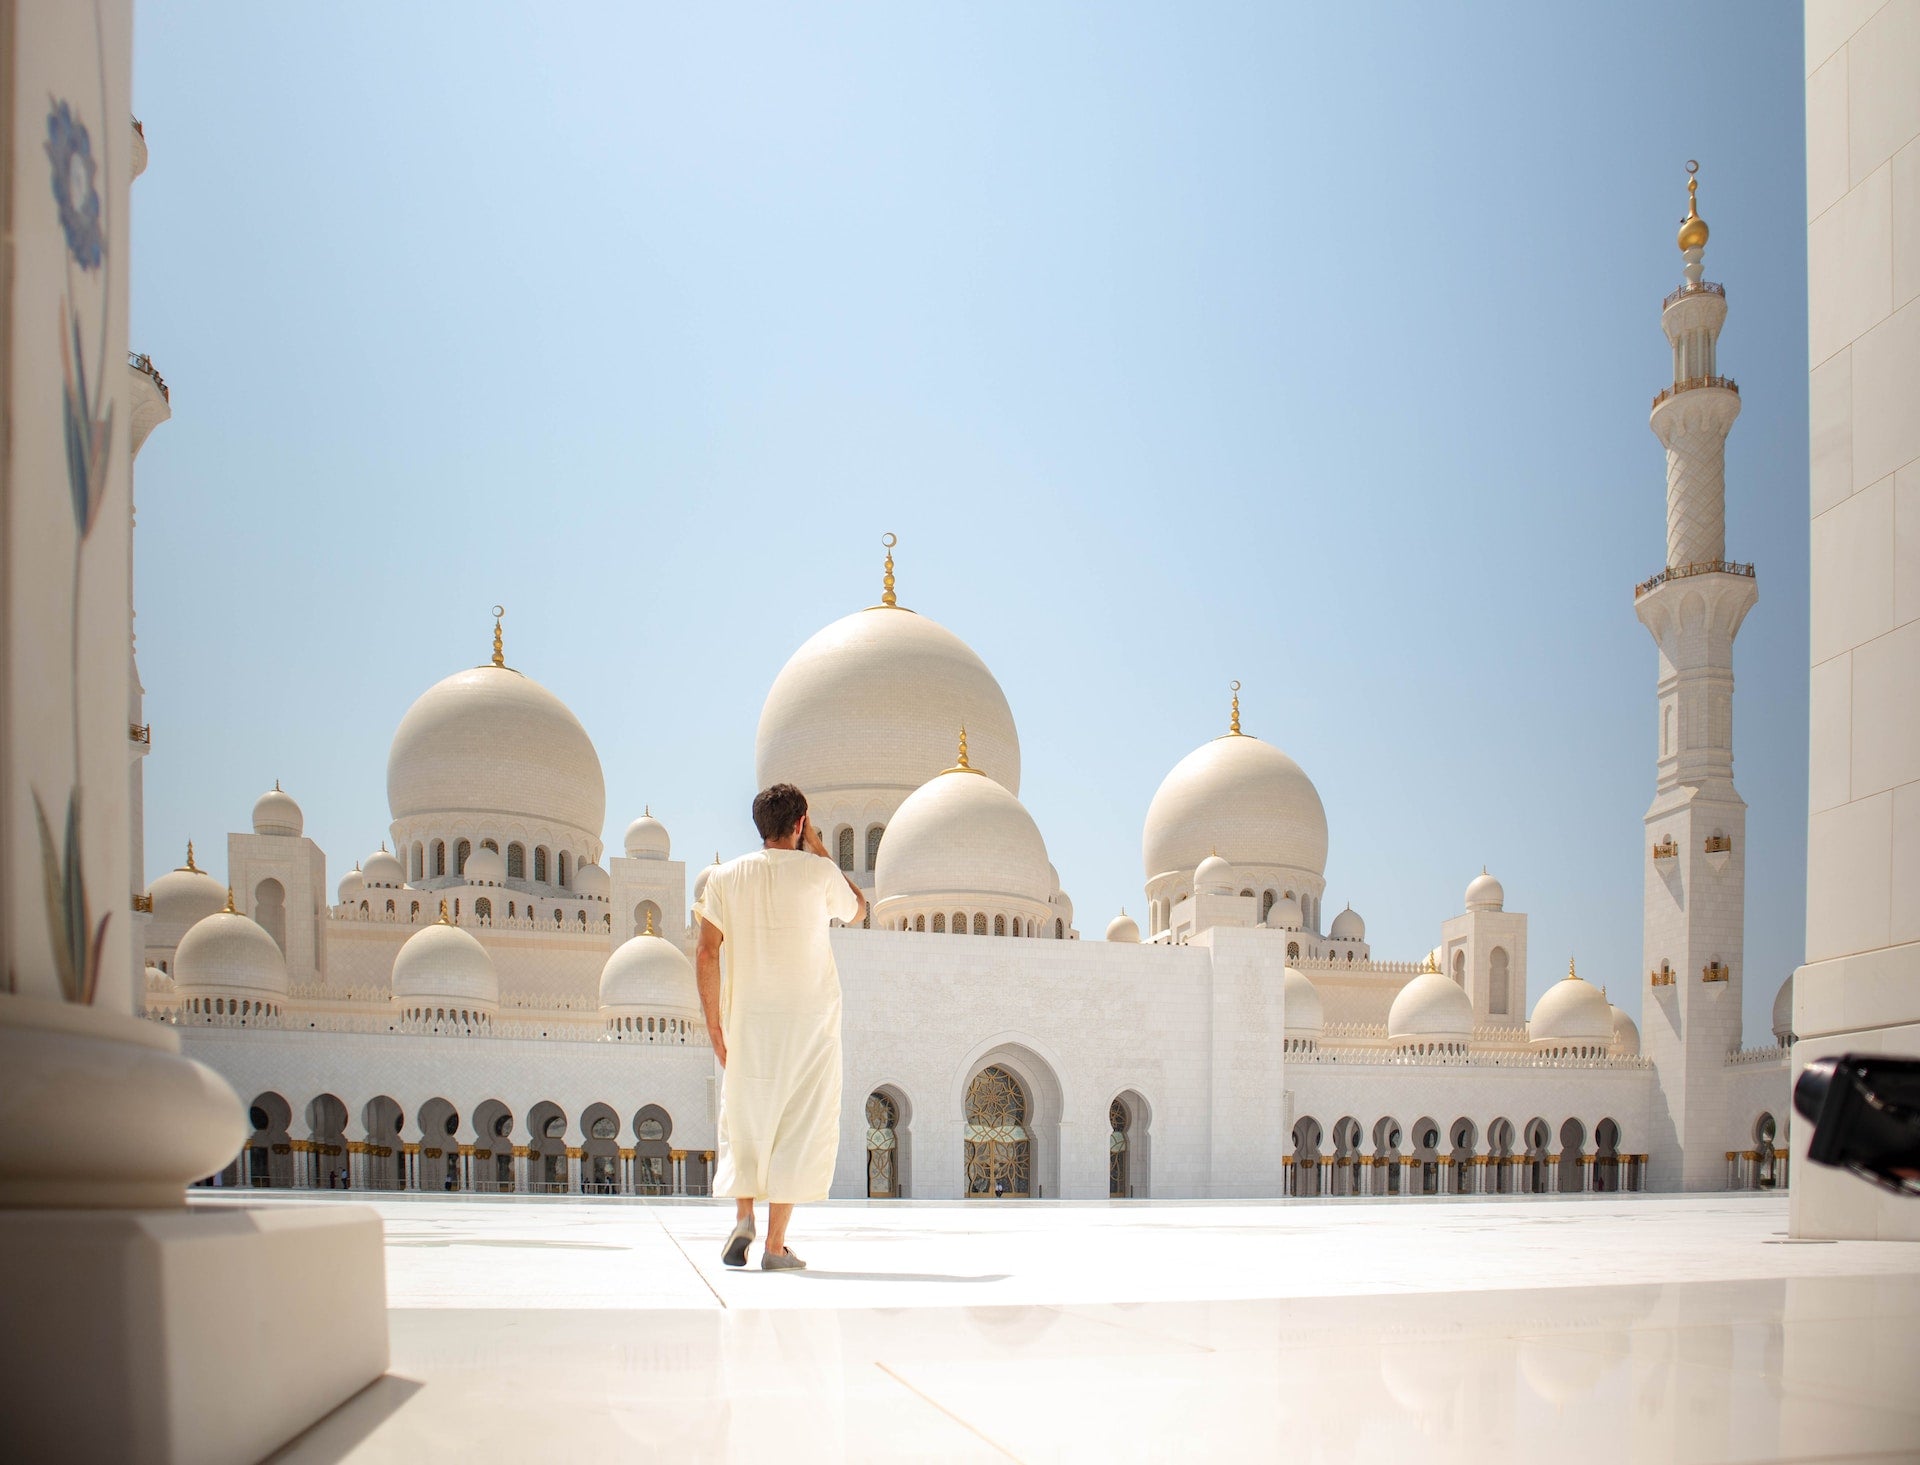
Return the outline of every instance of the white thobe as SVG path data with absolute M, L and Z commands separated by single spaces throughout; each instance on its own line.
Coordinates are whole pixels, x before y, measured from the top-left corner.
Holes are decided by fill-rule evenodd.
M 723 1076 L 714 1194 L 789 1203 L 823 1200 L 828 1194 L 837 1155 L 841 1090 L 841 992 L 829 938 L 829 919 L 850 921 L 859 908 L 857 896 L 832 861 L 807 852 L 763 848 L 712 871 L 694 914 L 723 933 L 721 1024 L 727 1055 Z

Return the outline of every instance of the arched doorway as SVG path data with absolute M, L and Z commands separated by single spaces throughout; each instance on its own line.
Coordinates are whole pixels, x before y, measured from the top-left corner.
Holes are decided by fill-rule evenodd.
M 1523 1136 L 1526 1148 L 1526 1192 L 1536 1194 L 1547 1193 L 1548 1187 L 1550 1129 L 1544 1119 L 1536 1117 L 1527 1123 Z
M 417 1172 L 419 1189 L 424 1192 L 454 1193 L 464 1188 L 457 1136 L 461 1117 L 450 1101 L 437 1096 L 421 1106 L 418 1118 L 421 1135 Z
M 1340 1196 L 1353 1196 L 1361 1193 L 1360 1175 L 1362 1131 L 1358 1121 L 1352 1116 L 1345 1116 L 1336 1123 L 1333 1132 L 1334 1153 L 1331 1180 L 1332 1195 Z
M 1116 1096 L 1109 1105 L 1109 1199 L 1144 1198 L 1150 1195 L 1150 1110 L 1143 1096 L 1129 1089 Z
M 291 1188 L 293 1184 L 293 1154 L 289 1127 L 292 1117 L 291 1106 L 279 1093 L 270 1091 L 258 1095 L 248 1108 L 252 1131 L 247 1141 L 242 1169 L 242 1184 L 260 1188 Z
M 1585 1127 L 1578 1119 L 1570 1118 L 1563 1123 L 1560 1133 L 1561 1148 L 1558 1169 L 1558 1189 L 1564 1193 L 1575 1193 L 1585 1190 L 1582 1177 L 1585 1136 Z
M 1498 1118 L 1489 1126 L 1488 1135 L 1489 1160 L 1494 1173 L 1494 1183 L 1491 1188 L 1496 1193 L 1505 1194 L 1514 1192 L 1515 1180 L 1513 1163 L 1515 1135 L 1512 1122 L 1504 1118 Z
M 1388 1116 L 1377 1121 L 1373 1131 L 1374 1148 L 1373 1161 L 1378 1180 L 1373 1189 L 1374 1193 L 1388 1195 L 1402 1194 L 1402 1183 L 1400 1146 L 1402 1139 L 1402 1132 L 1396 1120 Z
M 1292 1133 L 1293 1146 L 1289 1193 L 1295 1196 L 1316 1196 L 1320 1194 L 1320 1183 L 1322 1130 L 1317 1120 L 1309 1115 L 1296 1121 Z
M 254 920 L 272 936 L 284 957 L 286 953 L 286 904 L 284 888 L 278 880 L 270 878 L 258 882 L 254 894 Z
M 662 1196 L 673 1194 L 671 1137 L 673 1122 L 668 1112 L 658 1104 L 649 1104 L 637 1111 L 633 1120 L 635 1139 L 635 1194 Z
M 1414 1173 L 1407 1188 L 1412 1194 L 1435 1195 L 1440 1192 L 1440 1162 L 1439 1147 L 1442 1133 L 1436 1121 L 1428 1116 L 1415 1121 L 1412 1132 L 1412 1152 L 1411 1159 Z
M 1616 1192 L 1621 1189 L 1618 1147 L 1619 1141 L 1619 1125 L 1610 1118 L 1603 1118 L 1595 1127 L 1594 1189 L 1603 1192 Z
M 569 1191 L 569 1169 L 566 1140 L 567 1120 L 565 1112 L 553 1101 L 540 1101 L 529 1112 L 529 1189 L 536 1193 L 558 1194 Z
M 974 1076 L 967 1087 L 964 1153 L 966 1193 L 970 1198 L 1025 1198 L 1034 1193 L 1032 1143 L 1027 1127 L 1031 1104 L 1025 1087 L 1014 1073 L 998 1065 L 989 1065 Z
M 1778 1184 L 1778 1175 L 1776 1153 L 1777 1125 L 1772 1114 L 1763 1112 L 1754 1126 L 1755 1161 L 1754 1168 L 1754 1188 L 1764 1190 L 1776 1188 Z
M 398 1102 L 389 1096 L 382 1095 L 369 1100 L 363 1109 L 363 1124 L 366 1136 L 364 1157 L 367 1187 L 372 1189 L 401 1190 L 404 1185 L 400 1147 L 400 1135 L 405 1119 Z
M 1447 1159 L 1452 1171 L 1452 1188 L 1455 1194 L 1468 1194 L 1473 1192 L 1472 1172 L 1477 1132 L 1472 1120 L 1460 1116 L 1449 1128 L 1449 1149 Z
M 491 1193 L 512 1193 L 515 1189 L 514 1160 L 512 1134 L 514 1118 L 511 1110 L 500 1100 L 488 1099 L 477 1107 L 474 1114 L 475 1143 L 472 1157 L 471 1180 L 473 1190 Z
M 594 1103 L 583 1112 L 581 1124 L 583 1129 L 581 1188 L 582 1194 L 615 1195 L 620 1192 L 619 1122 L 616 1111 L 604 1103 Z
M 866 1193 L 869 1198 L 898 1198 L 901 1194 L 899 1168 L 899 1106 L 885 1090 L 877 1090 L 869 1094 L 864 1108 L 867 1123 L 866 1166 Z
M 344 1102 L 330 1092 L 316 1097 L 306 1105 L 306 1118 L 313 1169 L 312 1183 L 315 1189 L 348 1189 L 352 1178 L 348 1157 L 346 1134 L 348 1112 Z

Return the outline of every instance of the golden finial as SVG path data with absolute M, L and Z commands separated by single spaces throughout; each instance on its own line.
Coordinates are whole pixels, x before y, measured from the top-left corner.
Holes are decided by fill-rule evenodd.
M 883 545 L 886 549 L 884 565 L 882 606 L 889 608 L 897 608 L 893 557 L 892 550 L 898 543 L 897 536 L 892 531 L 883 535 Z
M 504 615 L 504 606 L 497 604 L 492 608 L 495 619 L 491 664 L 496 667 L 505 668 L 501 620 Z
M 645 804 L 643 807 L 643 817 L 651 817 L 650 812 L 650 804 Z
M 1430 950 L 1426 957 L 1422 970 L 1423 974 L 1430 973 L 1437 974 L 1439 970 L 1435 952 Z
M 1236 679 L 1229 684 L 1232 692 L 1230 727 L 1230 735 L 1237 736 L 1243 735 L 1240 720 L 1240 709 L 1238 693 L 1241 688 L 1241 682 Z
M 1708 225 L 1699 215 L 1697 207 L 1697 175 L 1699 166 L 1696 160 L 1689 160 L 1687 165 L 1689 202 L 1688 213 L 1681 223 L 1677 238 L 1678 247 L 1683 252 L 1704 248 L 1708 241 L 1709 233 Z
M 653 919 L 653 913 L 650 907 L 645 912 L 645 932 L 644 934 L 651 937 L 656 935 Z
M 195 860 L 193 843 L 190 839 L 187 843 L 185 870 L 192 872 L 199 873 Z
M 447 899 L 442 898 L 439 903 L 439 924 L 448 925 L 452 924 L 450 917 Z
M 943 772 L 948 773 L 965 772 L 978 774 L 982 771 L 972 768 L 969 758 L 966 729 L 963 724 L 959 731 L 957 764 Z
M 237 914 L 233 888 L 229 884 L 227 891 L 226 904 L 224 909 L 224 913 Z
M 274 791 L 282 791 L 280 779 L 276 778 L 274 785 Z
M 1569 965 L 1566 980 L 1577 980 L 1577 974 L 1574 957 L 1570 954 Z

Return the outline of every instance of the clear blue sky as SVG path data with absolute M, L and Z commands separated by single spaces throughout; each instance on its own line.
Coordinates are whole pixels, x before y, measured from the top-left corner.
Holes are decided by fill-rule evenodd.
M 1246 728 L 1290 751 L 1316 780 L 1331 821 L 1328 912 L 1352 900 L 1383 958 L 1424 953 L 1484 862 L 1531 919 L 1531 994 L 1579 963 L 1638 1012 L 1644 815 L 1653 787 L 1655 648 L 1633 616 L 1631 586 L 1664 563 L 1664 462 L 1646 408 L 1671 371 L 1658 305 L 1679 280 L 1685 159 L 1701 159 L 1709 275 L 1730 291 L 1721 358 L 1746 403 L 1729 448 L 1729 553 L 1759 562 L 1761 596 L 1737 649 L 1736 776 L 1748 803 L 1747 1041 L 1803 950 L 1807 609 L 1805 258 L 1800 6 L 1777 4 L 1235 6 L 420 7 L 142 6 L 134 87 L 153 162 L 135 190 L 134 337 L 172 384 L 174 414 L 141 455 L 136 602 L 154 751 L 147 765 L 147 869 L 171 868 L 189 834 L 224 872 L 224 839 L 276 777 L 301 800 L 334 879 L 384 836 L 387 741 L 418 692 L 488 653 L 491 603 L 507 603 L 509 660 L 566 699 L 595 739 L 608 777 L 608 845 L 648 802 L 691 865 L 746 845 L 758 708 L 779 665 L 814 629 L 877 598 L 881 532 L 898 531 L 901 599 L 966 638 L 1000 677 L 1020 725 L 1028 803 L 1091 938 L 1121 904 L 1141 911 L 1140 822 L 1162 775 L 1225 724 L 1227 681 L 1243 678 Z

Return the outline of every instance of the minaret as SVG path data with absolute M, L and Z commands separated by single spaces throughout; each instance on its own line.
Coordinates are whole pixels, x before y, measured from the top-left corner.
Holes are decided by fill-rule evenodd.
M 1635 613 L 1656 640 L 1659 653 L 1656 792 L 1645 819 L 1644 959 L 1648 973 L 1643 1008 L 1643 1045 L 1659 1079 L 1650 1144 L 1650 1189 L 1720 1189 L 1732 1117 L 1724 1112 L 1726 1059 L 1740 1045 L 1743 960 L 1745 808 L 1732 779 L 1732 647 L 1740 625 L 1758 597 L 1753 566 L 1726 561 L 1724 441 L 1741 408 L 1736 384 L 1717 373 L 1716 347 L 1727 310 L 1724 287 L 1703 280 L 1708 227 L 1697 211 L 1697 178 L 1689 178 L 1689 206 L 1677 239 L 1685 263 L 1683 284 L 1664 301 L 1661 325 L 1673 352 L 1673 384 L 1654 397 L 1649 424 L 1668 452 L 1666 568 L 1635 589 Z

